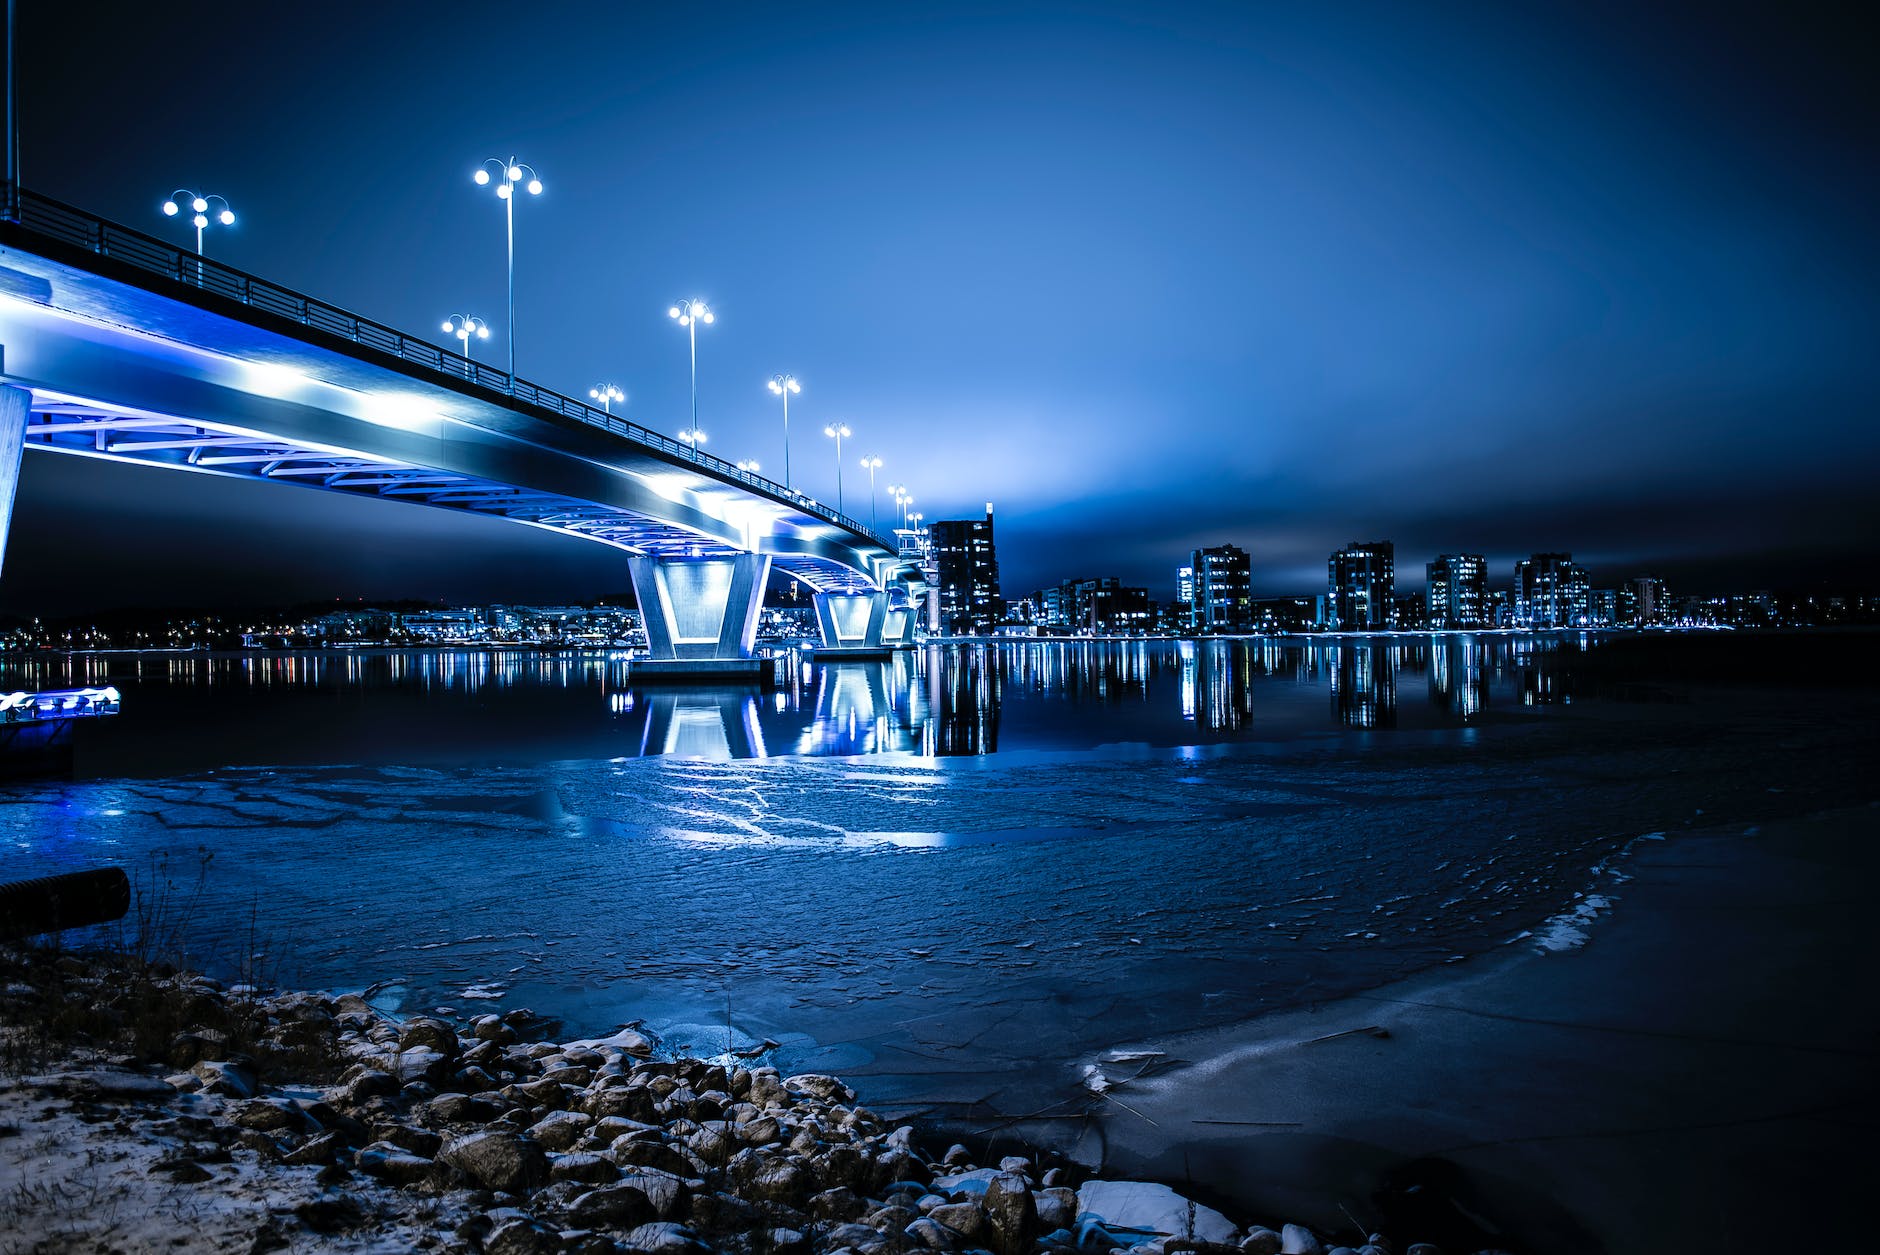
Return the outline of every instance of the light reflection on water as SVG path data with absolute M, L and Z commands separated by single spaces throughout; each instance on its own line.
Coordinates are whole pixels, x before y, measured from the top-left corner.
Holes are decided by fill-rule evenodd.
M 793 651 L 779 655 L 777 688 L 636 686 L 626 651 L 549 652 L 491 649 L 347 650 L 229 654 L 185 653 L 51 655 L 10 661 L 0 685 L 26 688 L 113 682 L 126 694 L 125 713 L 81 760 L 82 774 L 131 774 L 281 762 L 346 761 L 367 762 L 515 760 L 663 755 L 714 760 L 793 756 L 898 754 L 938 758 L 1020 750 L 1072 750 L 1119 743 L 1177 746 L 1286 738 L 1328 730 L 1457 729 L 1564 700 L 1535 662 L 1559 637 L 1487 635 L 1180 641 L 1029 641 L 929 646 L 897 653 L 886 661 L 819 664 Z

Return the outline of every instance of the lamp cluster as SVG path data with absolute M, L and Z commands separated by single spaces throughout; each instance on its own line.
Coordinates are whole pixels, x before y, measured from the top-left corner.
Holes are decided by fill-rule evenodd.
M 477 187 L 492 187 L 504 208 L 508 291 L 507 330 L 509 375 L 516 374 L 515 293 L 515 203 L 525 195 L 535 197 L 544 194 L 544 184 L 534 167 L 512 156 L 508 159 L 488 158 L 471 175 Z M 708 441 L 700 422 L 698 383 L 698 327 L 714 325 L 717 315 L 705 300 L 691 297 L 669 306 L 668 317 L 687 332 L 690 370 L 690 422 L 676 437 L 695 452 Z M 203 254 L 204 232 L 213 225 L 232 227 L 237 219 L 226 198 L 178 188 L 161 206 L 164 216 L 175 217 L 186 213 L 196 232 L 196 253 Z M 783 485 L 787 495 L 800 498 L 792 479 L 789 415 L 790 399 L 802 393 L 802 386 L 793 374 L 777 374 L 767 381 L 768 390 L 782 401 L 784 470 Z M 491 339 L 491 328 L 482 317 L 456 312 L 439 323 L 442 332 L 454 340 L 467 363 L 476 344 Z M 846 423 L 834 422 L 824 425 L 824 435 L 834 441 L 837 509 L 844 510 L 843 441 L 854 434 Z M 625 405 L 628 395 L 617 383 L 601 382 L 588 389 L 588 396 L 610 416 L 614 403 Z M 903 531 L 922 517 L 909 511 L 912 500 L 903 486 L 890 485 Z M 870 454 L 859 461 L 869 477 L 871 527 L 877 524 L 875 474 L 884 464 L 881 457 Z M 755 476 L 760 468 L 756 459 L 739 459 L 735 464 L 738 470 Z

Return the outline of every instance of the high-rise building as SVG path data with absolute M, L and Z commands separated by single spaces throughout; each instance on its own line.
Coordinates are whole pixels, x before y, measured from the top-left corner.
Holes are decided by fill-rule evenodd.
M 1199 633 L 1249 632 L 1253 626 L 1250 559 L 1248 553 L 1230 544 L 1194 550 L 1191 557 L 1192 585 L 1190 624 Z
M 992 506 L 989 502 L 984 519 L 938 521 L 928 525 L 935 570 L 938 629 L 948 635 L 986 635 L 992 633 L 1001 613 Z
M 1444 554 L 1427 564 L 1426 614 L 1428 626 L 1434 629 L 1472 629 L 1487 625 L 1490 612 L 1487 595 L 1487 560 L 1480 554 Z
M 1392 626 L 1394 613 L 1394 545 L 1387 541 L 1353 542 L 1330 557 L 1328 564 L 1328 625 L 1332 630 L 1349 631 L 1379 630 Z
M 1194 567 L 1190 565 L 1178 567 L 1176 578 L 1176 600 L 1180 603 L 1192 606 L 1194 598 Z
M 1570 553 L 1538 553 L 1516 563 L 1513 596 L 1514 625 L 1518 627 L 1549 628 L 1587 625 L 1589 619 L 1590 581 L 1587 571 L 1573 562 Z
M 1661 579 L 1649 576 L 1639 576 L 1630 581 L 1632 608 L 1631 621 L 1641 626 L 1664 622 L 1670 609 L 1664 583 Z

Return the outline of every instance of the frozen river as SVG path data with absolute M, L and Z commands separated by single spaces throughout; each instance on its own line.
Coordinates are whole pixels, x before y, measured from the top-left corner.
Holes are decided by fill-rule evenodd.
M 585 1035 L 641 1020 L 668 1044 L 707 1052 L 768 1037 L 783 1043 L 779 1063 L 872 1078 L 871 1098 L 1015 1112 L 1060 1092 L 1080 1051 L 1324 999 L 1490 948 L 1537 928 L 1570 945 L 1579 925 L 1553 924 L 1615 878 L 1599 869 L 1636 836 L 1685 826 L 1814 810 L 1839 798 L 1865 733 L 1859 711 L 1789 693 L 1569 695 L 1535 668 L 1535 641 L 1403 639 L 1375 644 L 1041 645 L 935 649 L 882 666 L 792 669 L 781 692 L 724 695 L 635 690 L 621 659 L 461 652 L 87 659 L 67 676 L 13 674 L 10 683 L 111 679 L 125 691 L 124 714 L 81 749 L 78 780 L 6 787 L 0 875 L 7 879 L 116 861 L 168 893 L 191 951 L 226 974 L 253 951 L 281 984 L 362 990 L 403 1011 L 532 1008 Z

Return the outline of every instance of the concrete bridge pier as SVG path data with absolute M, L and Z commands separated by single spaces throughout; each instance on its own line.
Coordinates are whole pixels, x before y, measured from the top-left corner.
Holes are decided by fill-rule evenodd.
M 632 663 L 631 682 L 673 680 L 688 682 L 769 683 L 774 677 L 774 660 L 755 656 L 754 640 L 771 563 L 769 554 L 744 554 L 705 558 L 630 557 L 629 568 L 651 655 Z
M 888 657 L 892 650 L 907 641 L 910 618 L 907 609 L 893 607 L 888 591 L 857 594 L 817 593 L 813 599 L 820 632 L 820 643 L 814 655 L 819 660 L 876 659 Z
M 0 570 L 3 570 L 11 518 L 15 501 L 24 448 L 24 433 L 30 406 L 30 392 L 16 387 L 0 386 Z

